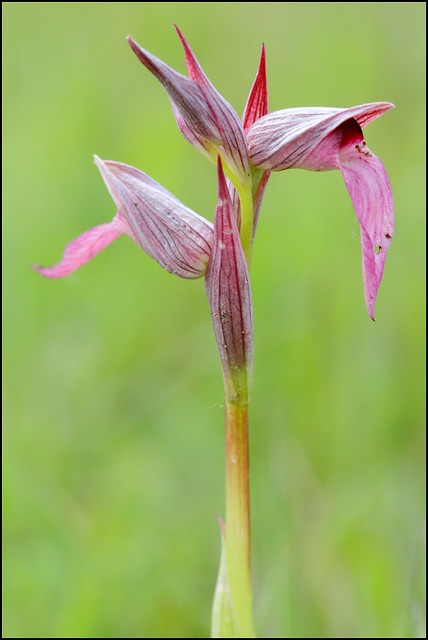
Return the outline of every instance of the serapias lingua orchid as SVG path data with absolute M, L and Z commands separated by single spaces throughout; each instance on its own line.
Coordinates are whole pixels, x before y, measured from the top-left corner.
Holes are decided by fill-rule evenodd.
M 299 168 L 317 171 L 340 169 L 355 210 L 361 230 L 363 277 L 366 306 L 369 316 L 374 319 L 373 311 L 384 268 L 386 256 L 394 230 L 393 198 L 390 184 L 385 168 L 379 159 L 369 150 L 363 137 L 362 128 L 394 106 L 390 103 L 369 103 L 350 108 L 313 108 L 287 109 L 271 113 L 261 118 L 251 126 L 247 134 L 251 163 L 261 169 L 276 171 L 293 168 Z
M 71 274 L 101 251 L 123 233 L 128 235 L 149 255 L 168 271 L 184 278 L 191 279 L 202 277 L 206 271 L 213 241 L 213 224 L 188 208 L 157 182 L 141 171 L 125 164 L 108 161 L 104 162 L 95 156 L 95 161 L 118 210 L 112 222 L 95 227 L 85 232 L 67 246 L 60 263 L 51 267 L 34 267 L 40 274 L 49 278 L 58 278 Z
M 389 103 L 372 103 L 345 109 L 319 108 L 287 109 L 268 114 L 265 52 L 263 46 L 257 73 L 241 121 L 232 107 L 212 85 L 181 32 L 176 29 L 184 47 L 188 78 L 140 47 L 130 36 L 127 41 L 140 60 L 162 84 L 170 99 L 179 129 L 187 140 L 217 165 L 218 195 L 214 224 L 189 209 L 149 176 L 129 165 L 96 159 L 96 163 L 117 208 L 117 213 L 111 222 L 90 229 L 68 245 L 59 264 L 52 267 L 35 267 L 38 272 L 48 278 L 57 278 L 71 274 L 124 232 L 165 269 L 183 278 L 192 279 L 204 276 L 216 340 L 222 364 L 225 392 L 226 451 L 226 523 L 222 524 L 223 552 L 213 614 L 213 637 L 253 637 L 250 552 L 248 414 L 253 355 L 253 328 L 249 262 L 261 202 L 270 172 L 297 167 L 317 171 L 340 169 L 357 215 L 361 230 L 365 297 L 368 312 L 371 318 L 394 228 L 392 194 L 388 177 L 381 161 L 368 150 L 361 129 L 393 106 Z
M 247 184 L 250 179 L 250 168 L 244 130 L 235 110 L 215 88 L 206 75 L 180 30 L 176 27 L 177 32 L 183 44 L 189 77 L 183 75 L 138 45 L 130 35 L 127 39 L 132 49 L 142 63 L 162 84 L 170 99 L 179 129 L 186 139 L 215 163 L 219 153 L 226 167 L 231 171 L 231 177 L 240 184 Z

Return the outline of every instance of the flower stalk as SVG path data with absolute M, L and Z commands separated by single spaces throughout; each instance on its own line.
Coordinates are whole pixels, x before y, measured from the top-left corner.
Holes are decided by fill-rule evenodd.
M 254 631 L 252 605 L 251 560 L 250 507 L 248 415 L 248 398 L 242 398 L 237 402 L 227 401 L 225 409 L 226 443 L 226 517 L 225 538 L 227 565 L 231 596 L 239 634 L 234 637 L 249 638 L 254 637 Z

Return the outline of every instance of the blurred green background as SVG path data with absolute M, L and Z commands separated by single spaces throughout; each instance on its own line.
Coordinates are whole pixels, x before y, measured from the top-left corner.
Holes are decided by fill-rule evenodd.
M 267 44 L 270 109 L 307 105 L 346 106 L 377 100 L 392 100 L 398 107 L 365 130 L 368 144 L 387 166 L 396 201 L 396 230 L 373 322 L 367 318 L 363 298 L 358 224 L 339 173 L 282 172 L 272 176 L 261 213 L 252 266 L 256 331 L 255 377 L 251 415 L 253 547 L 256 623 L 259 637 L 424 637 L 424 207 L 425 3 L 263 3 L 4 3 L 4 302 L 4 476 L 4 637 L 207 637 L 220 546 L 216 515 L 223 513 L 223 418 L 221 373 L 202 281 L 188 282 L 168 275 L 125 237 L 67 280 L 47 281 L 31 271 L 31 264 L 57 262 L 66 243 L 87 228 L 110 220 L 116 210 L 91 159 L 93 154 L 139 166 L 201 214 L 212 219 L 216 196 L 215 170 L 178 133 L 166 94 L 129 50 L 124 37 L 130 32 L 142 45 L 184 73 L 183 54 L 171 23 L 179 24 L 214 84 L 241 114 L 254 75 L 262 41 Z

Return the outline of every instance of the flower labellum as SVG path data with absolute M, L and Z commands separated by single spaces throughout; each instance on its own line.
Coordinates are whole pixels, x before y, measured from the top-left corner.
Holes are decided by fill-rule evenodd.
M 208 221 L 185 206 L 158 183 L 142 172 L 126 164 L 108 161 L 104 162 L 96 157 L 95 161 L 118 210 L 117 214 L 111 223 L 98 226 L 84 233 L 66 247 L 62 261 L 53 267 L 35 267 L 38 272 L 48 278 L 57 278 L 69 275 L 91 259 L 121 234 L 126 233 L 149 255 L 168 271 L 184 278 L 191 279 L 202 277 L 205 273 L 211 251 L 213 239 L 213 225 Z
M 131 234 L 129 227 L 121 215 L 117 214 L 110 223 L 102 224 L 88 230 L 69 243 L 65 248 L 62 259 L 59 263 L 51 267 L 33 266 L 34 270 L 45 277 L 51 279 L 61 278 L 69 275 L 88 262 L 120 236 L 124 233 Z
M 292 168 L 299 168 L 317 171 L 340 169 L 360 224 L 362 245 L 363 277 L 366 305 L 369 316 L 374 319 L 373 311 L 384 268 L 386 254 L 390 245 L 394 229 L 393 201 L 391 187 L 385 168 L 379 159 L 368 149 L 362 133 L 362 128 L 394 106 L 389 103 L 371 103 L 349 108 L 315 108 L 287 109 L 271 113 L 257 120 L 247 134 L 251 162 L 259 168 L 277 171 Z

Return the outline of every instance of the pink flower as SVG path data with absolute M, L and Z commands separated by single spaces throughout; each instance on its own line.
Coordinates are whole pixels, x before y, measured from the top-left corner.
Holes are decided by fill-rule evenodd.
M 219 171 L 219 194 L 224 206 L 223 182 L 225 173 L 230 202 L 230 208 L 248 261 L 264 190 L 271 172 L 295 167 L 317 171 L 340 169 L 357 215 L 361 230 L 363 277 L 366 305 L 370 317 L 374 318 L 373 311 L 394 229 L 392 192 L 384 166 L 368 148 L 363 137 L 362 128 L 394 106 L 389 103 L 372 103 L 349 108 L 315 108 L 287 109 L 267 114 L 268 104 L 264 46 L 255 79 L 241 121 L 234 110 L 212 85 L 181 32 L 176 28 L 184 48 L 188 77 L 182 75 L 141 47 L 129 36 L 127 41 L 140 60 L 162 84 L 170 98 L 179 129 L 192 144 L 213 162 L 222 159 Z M 184 278 L 196 278 L 205 275 L 214 240 L 213 225 L 181 203 L 171 194 L 141 171 L 120 163 L 96 161 L 119 212 L 111 222 L 91 229 L 69 244 L 60 263 L 52 268 L 37 267 L 38 272 L 50 278 L 61 277 L 73 272 L 123 233 L 127 234 L 163 267 Z
M 188 141 L 215 162 L 218 154 L 222 156 L 224 162 L 239 182 L 246 183 L 250 177 L 250 167 L 244 130 L 238 116 L 235 111 L 210 82 L 180 30 L 176 27 L 177 32 L 183 44 L 189 77 L 184 76 L 141 47 L 128 35 L 128 41 L 132 49 L 142 63 L 160 81 L 170 98 L 178 126 L 181 132 Z
M 36 271 L 48 278 L 59 278 L 69 275 L 90 260 L 122 234 L 127 234 L 148 254 L 167 270 L 185 278 L 197 278 L 205 275 L 213 241 L 213 225 L 208 221 L 186 207 L 158 183 L 142 172 L 128 165 L 109 161 L 104 162 L 96 158 L 96 163 L 119 212 L 111 222 L 97 226 L 85 232 L 66 246 L 61 262 L 51 267 L 35 267 Z M 176 72 L 140 48 L 129 38 L 130 44 L 147 66 L 167 85 L 179 126 L 184 134 L 196 147 L 205 152 L 210 148 L 209 157 L 217 161 L 218 154 L 213 144 L 214 138 L 219 140 L 219 150 L 233 163 L 233 157 L 246 159 L 239 167 L 249 169 L 244 129 L 234 111 L 209 82 L 182 34 L 177 30 L 184 45 L 190 79 Z M 245 130 L 267 111 L 267 97 L 264 47 L 262 49 L 259 67 L 244 112 L 243 121 Z M 256 206 L 258 211 L 269 172 L 252 169 L 255 177 Z M 239 200 L 233 186 L 229 184 L 235 219 L 239 225 Z M 234 155 L 237 149 L 243 152 Z
M 191 279 L 203 276 L 206 270 L 213 242 L 213 225 L 184 205 L 158 183 L 142 172 L 128 165 L 108 161 L 104 162 L 97 158 L 95 160 L 107 187 L 119 211 L 111 222 L 95 227 L 84 233 L 67 246 L 60 263 L 52 267 L 35 267 L 38 272 L 48 278 L 58 278 L 71 274 L 101 251 L 123 233 L 128 235 L 149 255 L 168 271 L 181 277 Z
M 373 311 L 384 268 L 386 255 L 390 245 L 394 229 L 393 204 L 391 187 L 385 168 L 379 159 L 368 149 L 362 133 L 362 128 L 394 106 L 389 103 L 372 103 L 344 109 L 315 108 L 287 109 L 271 113 L 257 120 L 248 131 L 247 136 L 251 163 L 262 169 L 277 171 L 292 168 L 300 168 L 317 171 L 340 169 L 357 215 L 361 230 L 363 277 L 366 305 L 370 317 L 374 320 Z

